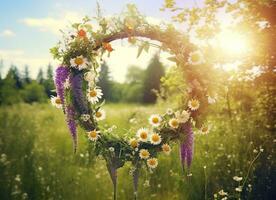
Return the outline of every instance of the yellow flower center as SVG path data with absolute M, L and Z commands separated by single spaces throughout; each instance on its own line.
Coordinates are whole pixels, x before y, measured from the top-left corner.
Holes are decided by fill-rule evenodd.
M 160 140 L 160 136 L 156 134 L 153 134 L 152 137 L 152 141 L 154 142 L 158 142 Z
M 175 119 L 174 118 L 171 122 L 171 123 L 173 127 L 177 127 L 179 124 L 177 120 Z
M 198 62 L 200 59 L 200 55 L 197 53 L 195 53 L 191 55 L 191 58 L 192 62 Z
M 89 134 L 90 137 L 92 138 L 96 138 L 97 136 L 97 132 L 95 131 L 91 131 Z
M 75 58 L 74 62 L 76 63 L 74 64 L 81 65 L 84 63 L 84 62 L 83 58 L 79 57 L 77 58 Z
M 97 118 L 100 118 L 102 115 L 102 113 L 98 111 L 99 112 L 95 112 L 97 113 L 95 114 Z
M 131 146 L 131 147 L 135 148 L 139 145 L 138 144 L 137 140 L 131 140 L 130 144 Z
M 141 155 L 144 157 L 148 157 L 149 156 L 149 152 L 147 150 L 143 150 L 142 152 L 141 150 Z
M 191 106 L 193 107 L 197 107 L 198 106 L 198 102 L 196 100 L 192 100 L 194 101 L 191 101 Z
M 162 150 L 165 152 L 169 152 L 170 150 L 170 146 L 166 144 L 165 143 L 162 147 Z
M 60 98 L 56 98 L 55 101 L 56 104 L 61 104 L 62 103 Z
M 159 122 L 159 118 L 157 117 L 153 117 L 152 119 L 152 123 L 157 124 Z
M 156 160 L 154 159 L 149 159 L 148 162 L 149 165 L 152 166 L 156 165 Z
M 148 134 L 145 132 L 141 132 L 140 134 L 140 138 L 145 139 L 146 139 Z
M 89 92 L 90 97 L 96 97 L 97 95 L 97 91 L 95 90 L 93 90 Z

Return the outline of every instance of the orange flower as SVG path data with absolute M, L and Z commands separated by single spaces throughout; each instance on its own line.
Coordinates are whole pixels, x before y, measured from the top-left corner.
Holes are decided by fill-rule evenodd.
M 86 38 L 86 31 L 82 29 L 81 28 L 78 32 L 78 37 Z
M 112 52 L 114 50 L 111 45 L 110 43 L 103 42 L 102 44 L 104 49 L 108 51 L 108 52 Z

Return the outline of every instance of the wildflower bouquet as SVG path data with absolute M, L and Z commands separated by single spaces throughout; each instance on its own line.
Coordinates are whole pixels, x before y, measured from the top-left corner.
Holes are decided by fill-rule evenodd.
M 210 126 L 202 124 L 199 116 L 203 116 L 204 111 L 208 103 L 208 98 L 207 81 L 204 70 L 197 69 L 199 65 L 204 66 L 203 54 L 198 50 L 189 41 L 188 37 L 184 33 L 179 32 L 170 25 L 163 27 L 149 24 L 133 5 L 129 5 L 127 12 L 124 12 L 121 16 L 109 19 L 97 16 L 95 28 L 90 23 L 90 19 L 86 16 L 82 22 L 73 24 L 69 33 L 64 33 L 64 40 L 50 50 L 54 58 L 60 60 L 61 64 L 56 70 L 55 81 L 57 97 L 52 97 L 52 103 L 58 108 L 62 109 L 66 116 L 68 126 L 72 136 L 74 145 L 74 151 L 76 151 L 77 145 L 77 133 L 76 129 L 77 125 L 81 126 L 87 133 L 87 139 L 94 145 L 94 149 L 96 153 L 104 158 L 114 186 L 114 200 L 116 197 L 117 169 L 121 167 L 127 162 L 131 162 L 133 166 L 133 173 L 134 193 L 136 198 L 138 185 L 139 169 L 144 165 L 150 170 L 156 168 L 158 164 L 157 156 L 160 151 L 169 156 L 171 149 L 171 143 L 180 141 L 180 155 L 182 166 L 190 167 L 193 156 L 193 142 L 194 138 L 193 125 L 196 125 L 202 133 L 207 134 Z M 188 101 L 179 106 L 179 111 L 168 110 L 165 114 L 154 114 L 149 117 L 149 127 L 141 127 L 137 132 L 135 137 L 128 139 L 111 136 L 106 128 L 99 125 L 99 121 L 105 119 L 106 114 L 103 108 L 104 103 L 103 96 L 103 91 L 97 85 L 100 67 L 100 63 L 102 56 L 106 53 L 110 54 L 114 50 L 110 42 L 119 39 L 127 38 L 130 43 L 138 45 L 138 57 L 144 49 L 146 52 L 151 45 L 148 41 L 138 40 L 137 37 L 142 38 L 146 38 L 159 41 L 162 45 L 158 47 L 176 56 L 169 58 L 174 61 L 180 69 L 185 72 L 187 81 L 189 84 L 188 97 Z

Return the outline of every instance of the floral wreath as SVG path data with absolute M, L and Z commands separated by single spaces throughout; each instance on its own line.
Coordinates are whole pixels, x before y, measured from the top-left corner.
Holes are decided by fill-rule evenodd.
M 56 69 L 55 80 L 56 90 L 57 96 L 51 98 L 52 103 L 58 108 L 62 109 L 66 116 L 68 126 L 72 136 L 75 152 L 77 147 L 77 125 L 81 126 L 87 133 L 87 137 L 96 153 L 104 158 L 114 186 L 114 198 L 116 198 L 117 169 L 123 166 L 126 161 L 132 162 L 133 168 L 132 172 L 135 194 L 137 193 L 139 170 L 144 164 L 150 171 L 158 166 L 157 153 L 162 152 L 169 155 L 171 151 L 171 142 L 180 141 L 180 155 L 183 170 L 186 165 L 188 169 L 191 165 L 193 154 L 194 133 L 192 128 L 195 125 L 203 135 L 209 132 L 210 126 L 202 123 L 200 118 L 205 112 L 207 105 L 215 101 L 208 94 L 207 85 L 208 81 L 205 75 L 205 71 L 198 68 L 202 66 L 207 66 L 202 53 L 191 43 L 186 35 L 178 31 L 172 25 L 164 25 L 163 27 L 155 25 L 150 25 L 134 6 L 128 5 L 128 11 L 121 16 L 108 19 L 99 16 L 95 18 L 98 23 L 97 30 L 93 28 L 88 17 L 84 18 L 81 23 L 76 23 L 72 25 L 73 31 L 64 34 L 64 40 L 50 50 L 54 58 L 61 61 L 61 65 Z M 104 101 L 102 100 L 103 92 L 97 85 L 101 58 L 106 53 L 110 54 L 114 50 L 110 43 L 111 41 L 127 38 L 130 43 L 139 45 L 138 52 L 139 56 L 143 50 L 147 51 L 151 44 L 147 41 L 143 41 L 137 42 L 138 38 L 145 38 L 158 41 L 161 43 L 160 49 L 168 52 L 175 56 L 169 58 L 184 72 L 188 85 L 187 93 L 188 99 L 179 106 L 179 110 L 175 112 L 169 108 L 165 114 L 154 114 L 149 117 L 150 128 L 143 127 L 138 130 L 135 137 L 127 139 L 109 135 L 110 129 L 99 126 L 98 122 L 104 119 L 106 114 L 103 109 Z

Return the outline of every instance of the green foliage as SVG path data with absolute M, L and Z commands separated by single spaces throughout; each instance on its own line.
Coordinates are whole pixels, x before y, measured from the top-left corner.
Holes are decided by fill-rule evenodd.
M 46 79 L 43 84 L 45 89 L 45 91 L 48 97 L 50 97 L 50 96 L 55 94 L 55 92 L 53 92 L 54 88 L 55 88 L 54 83 L 53 73 L 53 69 L 52 65 L 49 64 L 47 68 L 46 75 Z
M 27 195 L 31 199 L 86 199 L 90 197 L 101 200 L 112 198 L 112 184 L 106 169 L 104 161 L 95 157 L 88 149 L 93 147 L 88 145 L 83 132 L 79 133 L 80 148 L 77 153 L 73 154 L 72 145 L 62 112 L 57 112 L 56 109 L 48 105 L 17 105 L 0 108 L 0 199 L 22 199 L 22 194 Z M 233 117 L 233 128 L 226 112 L 220 111 L 226 108 L 223 99 L 218 103 L 214 108 L 213 115 L 208 119 L 212 122 L 213 127 L 209 135 L 196 135 L 196 144 L 195 158 L 191 170 L 192 176 L 189 177 L 182 175 L 179 160 L 178 145 L 173 145 L 173 153 L 169 156 L 159 155 L 159 165 L 154 173 L 147 173 L 146 169 L 142 168 L 139 184 L 139 199 L 204 199 L 205 191 L 207 199 L 213 199 L 215 194 L 220 197 L 218 193 L 222 189 L 230 195 L 232 199 L 238 199 L 240 193 L 234 190 L 240 184 L 232 179 L 235 175 L 243 177 L 242 184 L 248 172 L 249 175 L 240 198 L 245 199 L 273 199 L 273 176 L 275 164 L 273 145 L 274 147 L 273 137 L 263 123 L 265 115 L 259 115 L 262 111 L 258 106 L 257 102 L 250 102 L 254 112 L 237 112 Z M 148 123 L 146 118 L 141 116 L 148 116 L 153 113 L 159 113 L 165 110 L 156 105 L 151 107 L 138 105 L 120 104 L 106 104 L 106 110 L 108 117 L 106 122 L 109 126 L 115 124 L 119 128 L 112 130 L 118 135 L 122 135 L 126 130 L 135 129 Z M 131 168 L 128 162 L 125 167 L 118 171 L 118 199 L 131 199 L 133 191 L 130 172 Z M 250 163 L 260 152 L 260 155 L 249 170 Z M 133 137 L 136 131 L 129 131 L 127 137 Z M 239 107 L 239 103 L 232 108 L 235 112 Z M 128 119 L 137 119 L 130 123 Z M 235 102 L 231 97 L 231 105 Z M 205 183 L 207 183 L 207 190 L 205 190 Z M 206 174 L 203 172 L 206 165 Z
M 44 87 L 36 82 L 32 81 L 34 82 L 32 82 L 26 86 L 25 87 L 23 93 L 23 98 L 26 103 L 40 102 L 45 102 L 47 98 L 47 94 L 46 96 Z
M 103 98 L 107 100 L 108 101 L 112 100 L 111 99 L 111 95 L 112 91 L 111 88 L 111 84 L 109 68 L 106 62 L 104 62 L 101 66 L 101 70 L 99 74 L 98 86 L 102 89 L 103 93 Z
M 14 70 L 15 69 L 11 68 L 5 78 L 5 80 L 4 78 L 1 85 L 0 102 L 2 104 L 9 105 L 17 103 L 21 101 L 22 99 L 18 90 L 15 77 Z
M 159 59 L 158 55 L 155 55 L 152 59 L 150 63 L 145 72 L 145 76 L 143 88 L 143 102 L 146 103 L 155 103 L 157 99 L 157 95 L 153 92 L 158 92 L 160 89 L 160 80 L 164 75 L 164 68 L 162 64 L 159 60 Z

